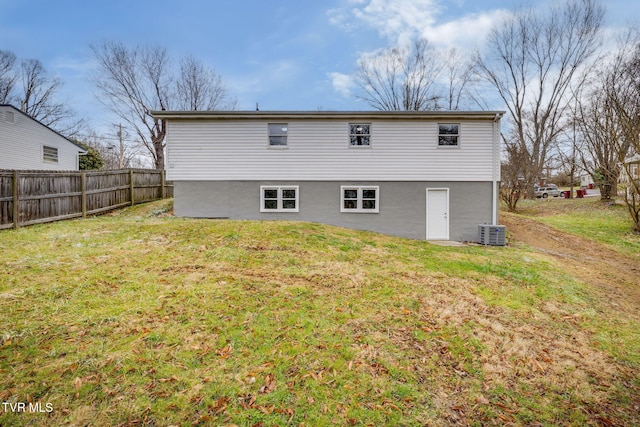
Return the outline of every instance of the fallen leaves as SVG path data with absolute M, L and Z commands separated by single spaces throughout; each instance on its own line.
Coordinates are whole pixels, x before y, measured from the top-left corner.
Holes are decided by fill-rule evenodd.
M 259 393 L 262 394 L 266 394 L 270 393 L 276 389 L 276 383 L 275 376 L 271 374 L 268 374 L 265 379 L 264 385 L 262 385 L 259 389 Z
M 215 415 L 219 415 L 225 412 L 226 411 L 228 406 L 231 401 L 231 399 L 227 397 L 221 397 L 219 398 L 214 400 L 214 402 L 208 406 L 208 411 L 214 414 Z
M 602 336 L 579 329 L 591 319 L 582 308 L 569 318 L 573 306 L 563 300 L 553 302 L 554 311 L 524 301 L 524 311 L 502 306 L 516 300 L 512 283 L 503 277 L 517 276 L 522 265 L 511 258 L 516 250 L 492 252 L 485 266 L 478 262 L 480 249 L 432 251 L 422 243 L 376 237 L 381 258 L 374 252 L 353 248 L 347 253 L 336 248 L 346 238 L 319 227 L 309 236 L 323 244 L 315 248 L 304 233 L 288 236 L 289 225 L 275 233 L 264 223 L 249 241 L 229 222 L 194 223 L 192 234 L 165 223 L 178 250 L 138 253 L 149 248 L 139 229 L 122 230 L 136 238 L 104 247 L 114 261 L 100 265 L 100 275 L 84 269 L 48 277 L 46 284 L 25 286 L 27 298 L 6 299 L 5 324 L 17 318 L 25 322 L 25 337 L 0 330 L 0 369 L 3 379 L 0 401 L 47 395 L 57 404 L 50 424 L 64 424 L 65 418 L 79 420 L 78 408 L 90 404 L 109 409 L 97 415 L 96 425 L 132 425 L 148 419 L 148 425 L 189 424 L 256 427 L 321 425 L 449 425 L 473 420 L 482 425 L 535 423 L 553 419 L 563 421 L 579 413 L 589 424 L 633 425 L 640 411 L 631 398 L 638 395 L 635 365 L 625 365 L 630 371 L 622 375 L 622 364 L 593 348 L 596 339 L 605 345 Z M 536 296 L 527 285 L 515 289 L 527 298 Z M 211 238 L 236 232 L 238 240 Z M 538 413 L 522 406 L 529 400 Z M 600 319 L 596 300 L 593 319 Z M 150 404 L 152 413 L 141 412 Z M 468 265 L 470 274 L 460 277 Z M 55 309 L 61 316 L 47 315 Z
M 490 403 L 490 401 L 485 397 L 481 395 L 477 395 L 479 396 L 476 396 L 476 401 L 479 405 L 480 404 L 486 405 Z
M 234 350 L 232 344 L 229 344 L 217 350 L 216 349 L 215 354 L 218 356 L 223 359 L 228 359 L 233 354 Z

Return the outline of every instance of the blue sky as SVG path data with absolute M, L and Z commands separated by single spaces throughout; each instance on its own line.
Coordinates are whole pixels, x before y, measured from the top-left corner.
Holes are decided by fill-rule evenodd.
M 176 59 L 187 54 L 195 56 L 221 75 L 231 93 L 237 97 L 239 110 L 253 110 L 257 101 L 261 110 L 368 110 L 367 105 L 355 99 L 351 77 L 360 56 L 402 42 L 419 35 L 425 36 L 438 47 L 457 46 L 464 53 L 481 41 L 489 27 L 507 10 L 512 10 L 523 3 L 516 1 L 494 0 L 242 0 L 115 0 L 101 1 L 79 0 L 0 0 L 0 49 L 12 50 L 20 59 L 40 59 L 50 73 L 60 77 L 65 82 L 60 97 L 69 102 L 79 114 L 89 118 L 93 126 L 99 129 L 114 121 L 96 99 L 89 77 L 95 70 L 89 44 L 110 40 L 118 40 L 132 46 L 150 44 L 166 47 Z M 605 2 L 607 10 L 607 25 L 613 28 L 628 24 L 640 15 L 637 0 L 609 0 Z M 537 0 L 533 4 L 544 6 L 549 0 Z

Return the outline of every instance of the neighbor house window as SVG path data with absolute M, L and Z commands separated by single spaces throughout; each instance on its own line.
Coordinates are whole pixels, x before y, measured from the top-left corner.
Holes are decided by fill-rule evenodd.
M 14 123 L 15 121 L 15 116 L 13 112 L 11 111 L 6 111 L 5 114 L 5 120 L 10 123 Z
M 438 146 L 459 146 L 459 124 L 438 124 Z
M 371 128 L 371 124 L 349 124 L 349 136 L 350 146 L 357 147 L 370 147 Z
M 287 147 L 287 141 L 288 123 L 268 123 L 269 143 L 269 147 Z
M 341 212 L 377 213 L 379 212 L 379 186 L 341 186 Z
M 43 161 L 57 163 L 58 161 L 58 148 L 46 146 L 43 146 Z
M 298 186 L 260 186 L 261 196 L 261 202 L 260 212 L 299 212 L 299 190 Z

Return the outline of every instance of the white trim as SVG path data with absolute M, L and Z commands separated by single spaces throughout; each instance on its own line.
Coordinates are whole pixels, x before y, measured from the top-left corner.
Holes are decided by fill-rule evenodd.
M 450 232 L 450 209 L 449 188 L 426 188 L 426 211 L 425 216 L 426 240 L 449 240 Z M 446 224 L 446 236 L 444 237 L 430 238 L 429 233 L 429 223 L 428 219 L 429 213 L 429 191 L 446 191 L 446 210 L 445 214 Z
M 285 185 L 281 186 L 277 185 L 260 185 L 260 212 L 267 213 L 295 213 L 299 212 L 299 186 L 289 185 Z M 287 199 L 283 198 L 283 190 L 295 190 L 295 199 Z M 277 204 L 277 209 L 269 209 L 265 208 L 265 200 L 275 200 Z M 277 197 L 274 199 L 273 198 L 265 199 L 265 190 L 277 190 Z M 295 200 L 295 208 L 283 208 L 284 200 Z
M 380 191 L 379 186 L 368 186 L 348 185 L 340 186 L 340 213 L 379 213 L 380 199 Z M 344 190 L 357 190 L 357 198 L 348 200 L 355 200 L 357 208 L 344 208 L 345 201 L 344 194 Z M 375 190 L 375 199 L 363 199 L 363 190 Z M 375 208 L 363 208 L 363 200 L 374 200 L 375 204 Z
M 498 204 L 499 194 L 500 168 L 500 140 L 501 136 L 500 129 L 500 121 L 501 115 L 497 112 L 493 124 L 493 153 L 492 159 L 493 163 L 492 168 L 492 225 L 498 225 Z

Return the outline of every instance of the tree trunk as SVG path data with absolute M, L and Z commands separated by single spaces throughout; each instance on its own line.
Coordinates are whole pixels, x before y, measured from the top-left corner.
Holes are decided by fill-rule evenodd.
M 617 175 L 608 173 L 604 175 L 602 183 L 600 183 L 600 191 L 602 200 L 608 200 L 614 197 L 618 197 L 618 188 L 617 190 L 618 177 Z
M 165 168 L 164 150 L 164 141 L 166 133 L 166 120 L 160 120 L 154 119 L 154 129 L 156 132 L 152 140 L 153 145 L 155 153 L 155 169 L 162 170 Z
M 163 139 L 159 140 L 160 141 L 154 140 L 154 143 L 153 141 L 155 152 L 155 169 L 162 170 L 164 169 L 164 163 L 165 165 L 164 156 L 164 152 Z

